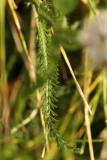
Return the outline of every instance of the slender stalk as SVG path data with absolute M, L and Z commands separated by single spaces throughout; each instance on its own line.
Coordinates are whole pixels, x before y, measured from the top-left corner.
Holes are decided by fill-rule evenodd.
M 85 116 L 85 122 L 88 139 L 88 142 L 89 146 L 90 156 L 91 160 L 92 160 L 96 159 L 94 157 L 94 153 L 92 141 L 92 138 L 90 125 L 90 121 L 88 113 L 88 110 L 86 106 L 85 106 L 84 110 Z M 84 86 L 84 93 L 85 97 L 87 100 L 88 101 L 89 94 L 87 93 L 89 93 L 89 89 L 91 81 L 91 77 L 93 77 L 89 75 L 91 74 L 92 75 L 90 71 L 88 69 L 88 55 L 86 52 L 85 65 L 85 71 Z
M 1 74 L 0 81 L 0 87 L 1 93 L 0 98 L 1 96 L 0 101 L 0 105 L 1 105 L 0 107 L 2 111 L 2 119 L 4 124 L 5 130 L 5 140 L 7 141 L 9 137 L 8 138 L 9 134 L 9 125 L 10 113 L 10 109 L 8 101 L 8 86 L 7 82 L 6 67 L 6 62 L 5 47 L 5 0 L 1 0 L 0 7 L 0 70 Z
M 7 7 L 8 18 L 7 16 L 9 24 L 12 35 L 16 46 L 18 51 L 22 58 L 26 67 L 26 68 L 28 71 L 29 73 L 29 62 L 24 52 L 22 44 L 20 40 L 19 33 L 18 35 L 17 29 L 15 25 L 15 24 L 12 19 L 12 15 L 10 13 L 8 8 Z
M 95 16 L 96 16 L 96 14 L 93 4 L 92 0 L 88 0 L 88 2 L 92 11 Z
M 29 51 L 30 55 L 33 65 L 33 67 L 36 74 L 36 52 L 35 47 L 36 49 L 36 43 L 34 43 L 36 38 L 36 25 L 35 16 L 33 10 L 33 9 L 32 7 L 31 14 L 30 28 L 30 34 L 29 38 L 30 36 L 29 41 Z
M 89 91 L 89 95 L 97 86 L 103 79 L 102 72 L 101 72 L 92 83 L 90 86 Z
M 89 147 L 90 155 L 91 160 L 95 160 L 94 155 L 93 147 L 92 142 L 92 138 L 90 126 L 89 116 L 88 115 L 88 111 L 86 107 L 85 108 L 85 119 L 87 132 L 88 140 Z
M 75 76 L 69 61 L 65 51 L 62 46 L 60 46 L 60 50 L 63 56 L 70 71 L 75 83 L 80 94 L 89 112 L 92 114 L 92 112 L 89 106 L 85 97 L 79 84 Z
M 95 94 L 93 98 L 91 100 L 89 104 L 91 105 L 89 106 L 93 106 L 92 111 L 93 113 L 90 117 L 90 124 L 92 124 L 94 117 L 98 104 L 100 97 L 102 93 L 102 84 L 100 83 L 96 92 L 98 94 Z M 81 148 L 82 153 L 81 154 L 85 153 L 84 152 L 84 151 L 86 144 L 86 132 L 83 138 L 83 142 Z M 85 127 L 83 127 L 79 130 L 81 130 Z M 84 131 L 83 134 L 85 131 L 84 129 Z M 93 143 L 93 140 L 92 141 Z
M 35 74 L 31 59 L 30 55 L 29 54 L 25 40 L 23 34 L 21 30 L 21 27 L 17 17 L 17 15 L 15 11 L 11 0 L 7 0 L 9 7 L 13 17 L 15 25 L 16 25 L 18 33 L 19 33 L 19 35 L 24 51 L 24 52 L 26 55 L 29 62 L 29 69 L 30 67 L 29 75 L 31 78 L 33 82 L 34 82 L 36 78 L 35 79 Z
M 106 127 L 107 125 L 107 77 L 106 73 L 107 75 L 107 71 L 104 67 L 103 74 L 103 99 L 104 107 L 105 119 Z

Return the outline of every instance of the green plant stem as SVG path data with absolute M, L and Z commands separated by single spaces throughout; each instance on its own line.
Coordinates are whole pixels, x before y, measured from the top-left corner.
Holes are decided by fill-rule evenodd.
M 107 75 L 107 71 L 104 67 L 103 74 L 103 99 L 104 107 L 105 119 L 106 127 L 107 125 L 107 77 L 106 73 Z
M 1 92 L 0 95 L 1 93 L 0 98 L 1 96 L 0 101 L 0 109 L 2 109 L 2 118 L 5 129 L 5 140 L 7 141 L 9 138 L 9 123 L 10 113 L 10 109 L 8 99 L 8 87 L 7 80 L 6 65 L 6 60 L 5 45 L 5 2 L 6 2 L 5 0 L 1 0 L 0 5 L 0 70 L 1 74 L 0 81 L 0 88 Z M 2 108 L 1 106 L 2 104 Z
M 5 0 L 1 0 L 0 7 L 0 74 L 1 72 L 0 77 L 0 90 L 2 90 L 2 86 L 4 82 L 5 84 L 6 80 L 6 76 L 5 65 L 5 58 L 6 60 L 5 53 L 5 38 L 4 40 L 5 34 L 5 29 L 4 31 L 5 27 Z M 0 108 L 1 106 L 1 97 L 2 97 L 0 94 Z M 0 93 L 1 95 L 1 91 Z
M 94 15 L 96 16 L 96 14 L 93 4 L 92 0 L 88 0 L 90 7 Z
M 91 128 L 90 121 L 87 108 L 86 105 L 84 109 L 85 117 L 85 122 L 88 139 L 88 142 L 90 154 L 90 159 L 92 160 L 96 159 L 94 157 L 94 153 L 92 141 Z M 89 70 L 88 55 L 86 52 L 85 63 L 85 69 L 84 84 L 84 94 L 87 101 L 88 101 L 89 94 L 89 90 L 92 76 L 92 72 L 90 71 Z M 90 75 L 91 73 L 91 77 Z

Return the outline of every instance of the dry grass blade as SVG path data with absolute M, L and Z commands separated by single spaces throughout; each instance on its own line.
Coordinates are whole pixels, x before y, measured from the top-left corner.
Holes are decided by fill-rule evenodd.
M 12 16 L 11 16 L 9 11 L 7 8 L 8 16 L 8 20 L 12 35 L 16 46 L 18 51 L 21 56 L 23 60 L 27 70 L 28 70 L 29 73 L 30 71 L 29 66 L 29 62 L 25 54 L 24 53 L 23 47 L 21 42 L 20 39 L 19 35 L 15 26 L 14 22 L 12 20 Z M 30 76 L 30 73 L 29 74 Z
M 92 112 L 86 100 L 81 88 L 78 82 L 79 81 L 77 81 L 71 66 L 67 56 L 65 52 L 65 51 L 62 46 L 60 46 L 60 50 L 63 56 L 70 71 L 75 83 L 80 94 L 86 106 L 91 114 L 92 114 Z
M 88 111 L 86 107 L 85 108 L 85 119 L 87 132 L 88 140 L 89 147 L 90 155 L 91 160 L 94 160 L 94 154 L 92 142 L 92 137 L 91 133 L 90 124 L 88 113 Z
M 36 43 L 34 43 L 36 38 L 36 23 L 34 14 L 33 9 L 32 7 L 31 14 L 30 28 L 30 34 L 29 45 L 29 49 L 30 55 L 32 62 L 35 73 L 36 73 L 36 52 L 35 54 L 36 51 L 35 49 L 36 45 L 35 47 Z
M 84 82 L 84 94 L 87 101 L 88 101 L 89 95 L 89 90 L 92 78 L 92 71 L 89 71 L 88 56 L 87 52 L 86 54 L 85 59 L 85 67 Z M 88 113 L 88 110 L 86 106 L 85 106 L 84 110 L 85 118 L 85 122 L 86 128 L 88 139 L 89 149 L 90 155 L 90 159 L 92 160 L 96 159 L 94 157 L 94 153 L 92 141 L 91 129 L 90 125 L 90 121 Z
M 29 62 L 29 67 L 30 69 L 29 74 L 31 78 L 32 81 L 35 81 L 35 74 L 31 59 L 29 54 L 25 40 L 21 30 L 20 24 L 17 17 L 16 13 L 14 9 L 13 4 L 11 0 L 7 0 L 9 7 L 11 12 L 16 26 L 18 31 L 21 42 L 24 50 L 24 52 L 26 55 Z

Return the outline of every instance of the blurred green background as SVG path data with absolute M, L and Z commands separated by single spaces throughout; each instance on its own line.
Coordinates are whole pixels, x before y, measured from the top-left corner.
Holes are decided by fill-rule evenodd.
M 39 106 L 37 100 L 31 90 L 32 83 L 29 77 L 28 61 L 25 55 L 21 39 L 13 18 L 14 13 L 10 9 L 8 1 L 1 0 L 0 5 L 0 80 L 0 121 L 0 160 L 37 160 L 42 159 L 41 157 L 45 141 L 41 120 Z M 97 160 L 107 160 L 107 154 L 103 155 L 107 147 L 107 130 L 105 121 L 107 121 L 106 116 L 106 110 L 103 108 L 107 107 L 104 97 L 104 83 L 102 70 L 94 71 L 88 71 L 86 68 L 86 58 L 84 48 L 80 46 L 76 40 L 79 31 L 83 25 L 85 19 L 93 17 L 101 9 L 107 9 L 107 0 L 46 0 L 46 2 L 52 4 L 56 10 L 59 10 L 62 14 L 64 19 L 60 27 L 56 24 L 57 35 L 60 40 L 61 45 L 64 47 L 78 82 L 83 90 L 84 90 L 86 74 L 91 77 L 91 81 L 90 85 L 86 87 L 89 91 L 88 102 L 92 108 L 93 113 L 90 118 L 93 146 L 95 158 Z M 60 133 L 61 136 L 73 146 L 78 146 L 81 150 L 82 154 L 76 154 L 69 151 L 65 151 L 64 148 L 58 149 L 57 145 L 54 138 L 49 142 L 49 151 L 45 153 L 44 160 L 90 160 L 88 141 L 86 131 L 84 109 L 84 103 L 76 87 L 75 83 L 62 55 L 60 55 L 58 68 L 59 76 L 58 80 L 59 82 L 59 87 L 56 91 L 57 102 L 55 102 L 57 107 L 55 110 L 57 122 L 55 124 Z M 15 3 L 18 7 L 15 11 L 17 15 L 26 44 L 32 60 L 32 63 L 35 67 L 35 73 L 36 71 L 36 53 L 38 48 L 37 44 L 38 38 L 37 26 L 31 5 L 28 8 L 29 1 L 20 0 L 16 0 Z M 6 132 L 2 119 L 2 112 L 4 117 L 9 117 L 4 122 L 7 127 Z M 30 119 L 31 111 L 37 111 L 34 117 Z M 57 47 L 54 46 L 54 53 Z M 16 131 L 12 130 L 16 128 L 18 129 Z M 6 136 L 8 140 L 4 140 Z M 10 112 L 10 117 L 7 116 Z M 28 123 L 25 122 L 28 118 Z M 23 122 L 27 123 L 23 124 Z

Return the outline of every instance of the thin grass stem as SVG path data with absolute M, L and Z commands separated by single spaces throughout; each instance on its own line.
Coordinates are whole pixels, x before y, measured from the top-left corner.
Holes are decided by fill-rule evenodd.
M 86 99 L 80 86 L 74 74 L 73 70 L 71 66 L 68 58 L 65 51 L 62 46 L 60 46 L 60 50 L 62 54 L 69 69 L 73 78 L 79 92 L 85 104 L 88 109 L 88 110 L 92 115 L 92 112 L 88 104 Z
M 31 58 L 29 54 L 25 40 L 23 34 L 21 30 L 21 27 L 19 21 L 17 17 L 17 15 L 15 11 L 11 0 L 7 0 L 9 7 L 13 17 L 15 25 L 16 25 L 18 33 L 19 33 L 19 35 L 24 51 L 24 52 L 26 55 L 29 62 L 29 69 L 30 67 L 29 76 L 30 76 L 32 81 L 34 82 L 36 80 L 35 75 L 34 69 L 32 63 Z
M 107 75 L 107 70 L 105 68 L 103 71 L 103 99 L 104 107 L 105 119 L 106 127 L 107 125 L 107 77 L 106 73 Z

